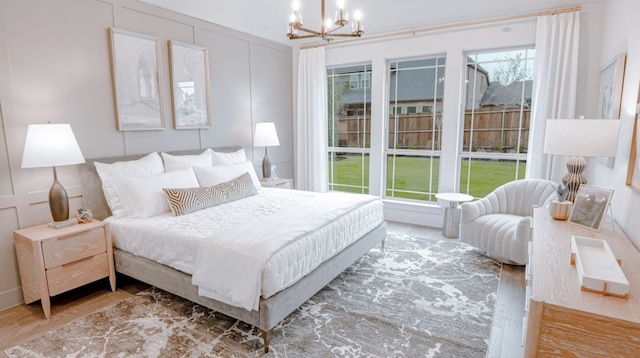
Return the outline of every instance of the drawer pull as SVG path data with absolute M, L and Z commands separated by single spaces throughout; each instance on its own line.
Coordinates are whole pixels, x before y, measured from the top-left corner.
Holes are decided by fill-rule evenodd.
M 89 260 L 93 258 L 94 258 L 94 256 L 90 256 L 90 257 L 83 258 L 75 261 L 64 264 L 61 266 L 64 266 L 76 264 L 80 262 Z
M 58 237 L 58 240 L 63 240 L 78 236 L 84 235 L 90 232 L 90 230 L 85 231 L 79 232 L 64 236 Z

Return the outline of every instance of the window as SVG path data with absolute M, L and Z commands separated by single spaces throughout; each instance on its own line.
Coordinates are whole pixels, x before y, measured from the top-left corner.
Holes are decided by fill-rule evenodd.
M 388 124 L 388 144 L 386 150 L 387 167 L 386 174 L 386 196 L 406 200 L 435 201 L 435 195 L 438 191 L 439 164 L 441 149 L 441 129 L 444 82 L 438 79 L 444 79 L 445 57 L 434 57 L 415 60 L 389 62 L 389 108 L 398 108 L 405 103 L 422 103 L 432 111 L 417 113 L 417 105 L 412 104 L 407 107 L 407 115 L 397 111 L 391 111 Z
M 432 107 L 430 106 L 422 106 L 422 111 L 420 112 L 425 113 L 431 113 L 432 111 Z
M 361 74 L 361 87 L 364 88 L 370 88 L 371 76 L 371 74 L 369 73 L 365 73 Z
M 351 74 L 350 77 L 350 89 L 358 89 L 359 85 L 359 75 L 357 74 Z
M 327 82 L 328 86 L 328 177 L 329 190 L 363 193 L 369 193 L 369 156 L 371 123 L 370 122 L 370 82 L 366 82 L 367 86 L 358 86 L 361 77 L 370 79 L 371 73 L 371 65 L 361 65 L 357 66 L 329 68 Z
M 466 54 L 467 61 L 466 66 L 467 82 L 464 118 L 464 131 L 461 152 L 461 166 L 460 191 L 465 192 L 475 197 L 483 197 L 501 184 L 524 177 L 526 167 L 533 82 L 533 67 L 535 52 L 533 48 L 526 48 L 489 52 L 475 52 Z

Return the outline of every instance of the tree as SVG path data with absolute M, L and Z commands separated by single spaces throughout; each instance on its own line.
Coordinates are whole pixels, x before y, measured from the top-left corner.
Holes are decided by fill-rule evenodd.
M 515 52 L 517 53 L 508 52 L 504 57 L 503 61 L 496 59 L 496 62 L 500 61 L 498 67 L 494 69 L 492 74 L 493 80 L 505 86 L 509 86 L 513 83 L 531 78 L 531 69 L 525 67 L 525 62 L 522 58 L 524 52 Z

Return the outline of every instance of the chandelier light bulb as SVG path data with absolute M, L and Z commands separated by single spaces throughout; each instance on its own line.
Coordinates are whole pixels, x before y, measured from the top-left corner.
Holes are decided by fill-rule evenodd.
M 361 21 L 362 14 L 360 10 L 361 9 L 357 9 L 354 14 L 354 17 L 356 21 Z
M 331 28 L 332 24 L 332 23 L 331 19 L 327 18 L 324 22 L 325 23 L 324 27 L 325 25 L 325 30 L 329 30 Z
M 300 2 L 298 0 L 294 0 L 292 4 L 292 9 L 293 7 L 294 12 L 298 12 L 300 9 Z
M 343 8 L 344 10 L 345 1 L 343 0 L 338 0 L 337 3 L 338 8 L 342 10 Z

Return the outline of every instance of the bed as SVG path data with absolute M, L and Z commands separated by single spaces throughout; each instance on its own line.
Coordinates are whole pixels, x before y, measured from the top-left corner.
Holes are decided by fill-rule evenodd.
M 120 157 L 102 158 L 87 160 L 81 169 L 84 206 L 92 210 L 94 218 L 110 222 L 114 236 L 114 256 L 116 271 L 257 327 L 262 335 L 265 353 L 269 348 L 270 331 L 281 321 L 377 244 L 383 247 L 386 234 L 386 226 L 382 217 L 381 201 L 369 199 L 365 214 L 358 214 L 368 219 L 360 219 L 367 224 L 348 224 L 354 214 L 346 211 L 343 216 L 338 209 L 324 208 L 325 215 L 340 215 L 334 218 L 317 218 L 319 222 L 325 220 L 317 231 L 325 231 L 315 236 L 328 237 L 336 243 L 342 242 L 342 236 L 349 236 L 349 242 L 341 247 L 334 247 L 319 264 L 310 266 L 301 278 L 272 279 L 262 276 L 265 282 L 258 292 L 254 306 L 250 301 L 244 305 L 224 299 L 214 299 L 215 295 L 201 295 L 203 289 L 191 283 L 196 278 L 202 281 L 203 274 L 178 258 L 201 255 L 205 250 L 192 244 L 190 255 L 187 243 L 183 251 L 173 248 L 164 252 L 173 251 L 179 253 L 163 260 L 162 247 L 171 248 L 172 235 L 181 236 L 188 241 L 189 235 L 198 236 L 198 230 L 203 231 L 209 230 L 211 225 L 217 229 L 220 224 L 205 223 L 200 229 L 194 228 L 192 233 L 176 230 L 172 233 L 171 227 L 192 227 L 211 211 L 211 217 L 220 215 L 219 208 L 214 207 L 188 214 L 174 224 L 171 220 L 179 220 L 170 213 L 154 216 L 137 221 L 126 219 L 115 219 L 105 197 L 101 180 L 94 163 L 112 163 L 139 160 L 146 155 L 131 155 Z M 274 195 L 286 196 L 292 201 L 306 201 L 312 193 L 269 188 L 265 188 L 249 198 L 240 199 L 228 207 L 238 207 L 238 212 L 250 213 L 250 207 L 261 207 L 262 212 L 255 214 L 270 239 L 278 237 L 277 226 L 271 221 L 283 219 L 283 215 L 295 218 L 295 212 L 286 212 L 285 208 L 263 208 L 275 206 L 264 204 L 274 202 Z M 174 156 L 195 156 L 201 153 L 203 149 L 168 153 Z M 146 254 L 136 251 L 136 246 L 155 246 L 155 253 Z M 314 246 L 312 235 L 306 234 L 301 241 L 287 246 L 301 246 L 305 242 Z M 238 151 L 239 147 L 213 148 L 217 153 L 233 153 Z M 288 260 L 285 256 L 279 266 L 270 271 L 276 272 L 284 271 Z M 233 228 L 226 224 L 218 231 L 227 237 Z M 138 223 L 146 223 L 150 226 L 156 227 L 156 231 L 145 232 Z M 342 230 L 329 225 L 339 222 L 347 223 Z M 248 236 L 249 231 L 236 233 L 241 237 Z M 270 281 L 280 281 L 281 289 Z M 297 231 L 314 232 L 303 227 Z M 144 243 L 146 239 L 147 244 L 136 244 L 136 240 Z M 271 266 L 279 265 L 275 259 Z M 218 248 L 208 251 L 215 254 Z M 228 255 L 220 254 L 221 259 Z M 344 196 L 356 196 L 351 193 Z M 234 210 L 228 210 L 232 216 Z

